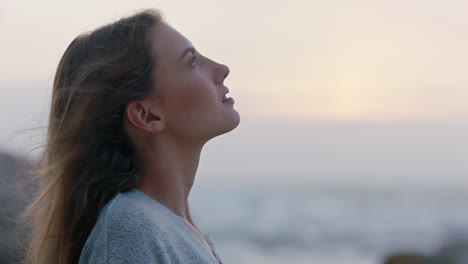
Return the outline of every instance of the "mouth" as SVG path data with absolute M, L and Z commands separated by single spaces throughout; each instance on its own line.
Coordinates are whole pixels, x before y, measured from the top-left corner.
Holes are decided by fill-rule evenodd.
M 229 89 L 227 88 L 226 92 L 223 97 L 222 100 L 223 101 L 227 99 L 228 99 L 226 95 L 227 94 L 229 93 Z

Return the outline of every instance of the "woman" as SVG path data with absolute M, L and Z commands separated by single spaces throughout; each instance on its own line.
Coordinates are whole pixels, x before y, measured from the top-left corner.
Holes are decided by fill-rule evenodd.
M 188 201 L 189 194 L 193 185 L 201 151 L 206 142 L 237 127 L 240 122 L 240 114 L 233 108 L 233 98 L 224 99 L 229 90 L 223 83 L 229 72 L 229 68 L 202 55 L 193 46 L 190 41 L 169 25 L 158 10 L 147 9 L 76 37 L 67 48 L 60 62 L 55 77 L 45 151 L 32 174 L 39 183 L 39 191 L 21 217 L 32 216 L 33 232 L 24 262 L 37 264 L 66 263 L 94 264 L 105 263 L 222 263 L 209 234 L 202 233 L 192 221 Z

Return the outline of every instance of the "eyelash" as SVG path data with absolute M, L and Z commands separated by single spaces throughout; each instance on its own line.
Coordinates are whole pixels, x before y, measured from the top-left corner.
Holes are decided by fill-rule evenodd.
M 190 67 L 195 67 L 197 65 L 199 65 L 198 61 L 197 64 L 194 66 L 191 64 L 193 60 L 194 62 L 194 59 L 197 57 L 195 56 L 191 57 L 191 58 L 189 62 Z

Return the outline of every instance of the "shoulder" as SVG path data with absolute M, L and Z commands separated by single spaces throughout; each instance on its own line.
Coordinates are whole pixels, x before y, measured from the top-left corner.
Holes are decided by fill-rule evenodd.
M 131 191 L 120 193 L 112 200 L 108 207 L 104 208 L 103 216 L 105 220 L 109 235 L 116 233 L 125 233 L 126 231 L 151 237 L 152 239 L 161 238 L 163 233 L 169 232 L 174 221 L 174 216 L 167 211 L 168 209 L 164 207 L 153 199 L 146 196 L 135 189 L 132 189 Z
M 170 235 L 171 229 L 167 227 L 171 217 L 168 213 L 150 200 L 138 193 L 132 192 L 127 192 L 118 194 L 103 207 L 97 221 L 84 246 L 82 253 L 82 263 L 108 263 L 152 263 L 156 260 L 162 261 L 168 258 L 166 249 Z

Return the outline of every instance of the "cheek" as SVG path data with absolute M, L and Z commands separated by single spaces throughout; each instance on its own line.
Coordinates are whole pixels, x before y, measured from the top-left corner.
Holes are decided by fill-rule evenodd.
M 180 115 L 189 112 L 193 112 L 193 109 L 198 108 L 205 103 L 206 96 L 199 88 L 200 84 L 200 80 L 191 80 L 183 76 L 171 74 L 160 69 L 161 72 L 159 76 L 164 76 L 158 80 L 157 86 L 162 88 L 161 93 L 164 100 L 164 107 L 173 115 Z
M 184 112 L 189 114 L 193 114 L 199 112 L 203 112 L 204 110 L 212 108 L 216 102 L 215 93 L 214 88 L 208 83 L 201 80 L 193 81 L 188 84 L 184 85 L 180 91 L 176 93 L 177 104 L 179 108 Z
M 171 106 L 173 111 L 171 111 L 173 120 L 175 122 L 172 127 L 177 127 L 177 130 L 182 131 L 191 131 L 191 133 L 195 133 L 195 131 L 206 129 L 212 121 L 213 115 L 217 112 L 215 102 L 212 93 L 209 93 L 208 87 L 200 87 L 193 83 L 184 87 L 174 94 L 173 100 L 174 104 Z

